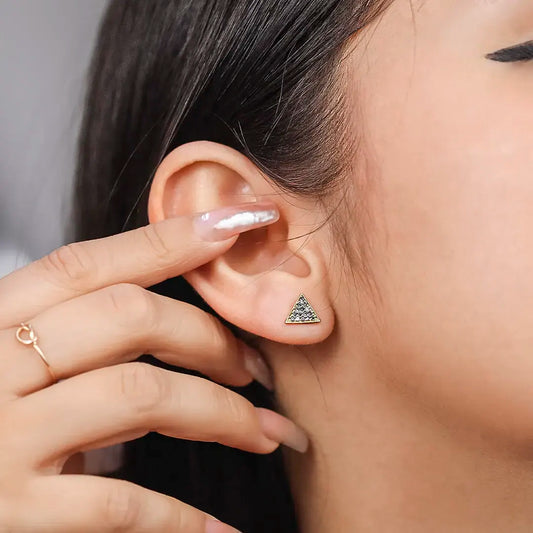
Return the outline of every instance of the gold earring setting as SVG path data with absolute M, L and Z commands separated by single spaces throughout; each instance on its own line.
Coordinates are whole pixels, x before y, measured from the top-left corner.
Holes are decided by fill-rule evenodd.
M 307 299 L 303 294 L 301 294 L 293 306 L 289 315 L 285 321 L 286 324 L 300 324 L 319 323 L 321 321 L 316 312 Z

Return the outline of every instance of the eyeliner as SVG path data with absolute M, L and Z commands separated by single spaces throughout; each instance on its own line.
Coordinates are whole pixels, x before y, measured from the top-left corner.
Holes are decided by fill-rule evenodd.
M 485 57 L 494 61 L 507 62 L 512 62 L 533 60 L 533 40 L 507 48 L 502 49 L 492 53 L 487 54 Z

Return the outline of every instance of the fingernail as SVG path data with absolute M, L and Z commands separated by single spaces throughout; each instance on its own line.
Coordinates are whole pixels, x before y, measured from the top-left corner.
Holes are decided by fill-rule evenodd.
M 274 388 L 272 373 L 264 359 L 259 352 L 248 345 L 239 339 L 240 346 L 244 356 L 244 366 L 253 377 L 257 381 L 269 390 L 273 392 Z
M 242 533 L 242 532 L 228 525 L 211 516 L 206 521 L 205 533 Z
M 304 453 L 307 451 L 309 443 L 308 437 L 304 431 L 291 421 L 280 414 L 266 408 L 256 407 L 256 409 L 264 435 L 271 440 L 281 443 L 299 452 Z
M 273 223 L 279 219 L 279 212 L 274 203 L 262 201 L 243 204 L 236 206 L 230 206 L 196 215 L 193 220 L 193 225 L 195 230 L 204 240 L 215 241 L 222 241 L 240 233 L 254 229 Z

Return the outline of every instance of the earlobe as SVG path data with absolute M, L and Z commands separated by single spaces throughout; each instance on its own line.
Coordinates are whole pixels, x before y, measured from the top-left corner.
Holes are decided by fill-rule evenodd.
M 184 276 L 213 309 L 228 321 L 249 332 L 272 341 L 290 344 L 311 344 L 323 341 L 331 334 L 334 324 L 334 312 L 329 300 L 329 294 L 326 276 L 317 274 L 319 268 L 309 256 L 305 259 L 310 262 L 308 275 L 303 277 L 277 268 L 266 269 L 253 275 L 246 275 L 229 266 L 222 255 L 210 263 L 188 273 Z M 303 293 L 309 306 L 303 305 L 300 297 Z M 258 246 L 268 247 L 268 241 L 257 242 Z
M 184 275 L 187 280 L 215 311 L 225 319 L 246 331 L 273 341 L 291 344 L 310 344 L 324 340 L 333 331 L 334 315 L 329 299 L 327 271 L 323 248 L 311 228 L 319 226 L 321 216 L 315 206 L 291 197 L 288 202 L 247 157 L 227 146 L 207 141 L 199 141 L 180 146 L 168 155 L 157 170 L 150 192 L 149 203 L 149 218 L 151 223 L 169 217 L 214 210 L 227 206 L 237 206 L 245 202 L 274 201 L 280 214 L 279 219 L 270 225 L 241 234 L 231 249 L 213 261 Z M 294 320 L 288 321 L 290 315 Z

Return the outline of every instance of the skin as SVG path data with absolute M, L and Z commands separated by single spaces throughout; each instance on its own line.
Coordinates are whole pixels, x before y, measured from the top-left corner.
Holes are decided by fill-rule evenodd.
M 532 64 L 506 65 L 486 60 L 484 54 L 530 39 L 533 10 L 529 1 L 396 0 L 381 18 L 363 32 L 355 48 L 348 47 L 348 101 L 354 111 L 353 134 L 364 132 L 364 159 L 354 159 L 355 174 L 346 177 L 350 190 L 366 192 L 364 208 L 360 198 L 349 197 L 344 221 L 352 250 L 363 254 L 375 291 L 352 274 L 338 248 L 338 234 L 331 225 L 320 226 L 329 211 L 314 200 L 281 194 L 245 156 L 225 146 L 203 141 L 177 147 L 159 166 L 150 191 L 148 215 L 158 234 L 146 230 L 58 251 L 0 280 L 0 352 L 2 368 L 0 419 L 0 520 L 14 531 L 56 531 L 168 530 L 180 523 L 186 531 L 206 531 L 207 515 L 182 503 L 118 480 L 58 475 L 73 452 L 133 438 L 154 429 L 178 437 L 211 439 L 257 453 L 268 453 L 296 433 L 288 420 L 256 409 L 223 387 L 164 373 L 155 374 L 129 361 L 148 348 L 162 359 L 196 368 L 222 383 L 239 386 L 251 381 L 232 336 L 213 333 L 214 323 L 172 299 L 147 298 L 143 288 L 182 273 L 221 316 L 258 337 L 257 343 L 272 368 L 280 411 L 305 429 L 312 443 L 305 455 L 283 448 L 302 531 L 437 532 L 529 532 L 533 521 L 533 478 L 530 447 L 533 430 L 533 410 L 530 399 L 532 320 L 528 307 L 533 295 L 531 238 L 533 189 L 531 180 Z M 281 215 L 274 223 L 219 243 L 199 244 L 187 214 L 267 198 L 274 202 Z M 49 377 L 37 354 L 13 340 L 17 323 L 30 318 L 61 382 L 49 388 Z M 284 319 L 302 291 L 322 319 L 315 325 L 286 325 Z M 190 386 L 189 402 L 178 406 L 159 392 L 183 389 Z M 176 318 L 193 336 L 176 335 Z M 207 340 L 201 351 L 194 339 Z M 95 388 L 103 393 L 95 405 Z
M 412 14 L 408 1 L 397 1 L 365 35 L 363 49 L 354 49 L 349 58 L 349 70 L 361 89 L 351 100 L 360 98 L 363 120 L 352 127 L 364 130 L 367 159 L 365 178 L 375 185 L 368 197 L 370 219 L 374 221 L 370 264 L 381 298 L 361 295 L 353 281 L 345 280 L 334 301 L 338 334 L 316 348 L 299 351 L 268 349 L 285 410 L 311 433 L 314 453 L 287 459 L 303 532 L 346 531 L 472 532 L 531 531 L 533 520 L 533 476 L 532 465 L 533 410 L 531 379 L 533 372 L 533 234 L 532 125 L 533 64 L 489 62 L 484 54 L 532 39 L 533 7 L 530 1 L 428 0 Z M 353 327 L 358 313 L 363 317 L 361 328 Z
M 238 232 L 262 225 L 257 224 L 214 234 L 210 219 L 225 220 L 218 210 L 207 221 L 202 217 L 176 217 L 115 236 L 64 246 L 0 279 L 0 359 L 4 370 L 0 385 L 0 523 L 5 531 L 55 533 L 78 531 L 177 531 L 207 533 L 230 533 L 237 530 L 184 503 L 129 482 L 84 475 L 80 461 L 69 460 L 82 452 L 134 439 L 153 431 L 178 438 L 217 442 L 254 453 L 270 453 L 282 443 L 302 448 L 301 431 L 289 420 L 272 411 L 255 407 L 239 394 L 204 378 L 177 373 L 132 360 L 147 352 L 169 363 L 195 369 L 217 381 L 236 386 L 247 385 L 255 374 L 244 361 L 251 352 L 214 318 L 190 305 L 151 292 L 145 288 L 204 264 L 234 245 Z M 19 344 L 17 337 L 35 341 L 44 354 L 51 371 L 30 345 Z M 19 330 L 20 321 L 26 322 L 27 332 Z
M 282 221 L 233 248 L 206 268 L 189 273 L 187 277 L 218 312 L 241 327 L 263 337 L 260 346 L 274 372 L 277 396 L 282 411 L 308 431 L 312 444 L 305 456 L 283 450 L 302 531 L 437 532 L 529 532 L 533 523 L 533 474 L 532 470 L 533 404 L 531 397 L 533 330 L 533 234 L 532 125 L 533 64 L 491 62 L 484 55 L 531 39 L 533 8 L 530 1 L 427 0 L 421 3 L 398 0 L 347 49 L 348 99 L 354 110 L 353 135 L 363 132 L 365 161 L 354 157 L 355 173 L 347 178 L 359 192 L 358 184 L 365 183 L 365 209 L 346 209 L 344 215 L 353 251 L 368 241 L 365 258 L 377 291 L 370 291 L 341 259 L 332 227 L 326 226 L 305 239 L 297 236 L 316 226 L 328 213 L 312 200 L 274 195 L 282 214 Z M 151 197 L 151 216 L 156 219 L 188 206 L 180 200 L 186 190 L 199 201 L 209 201 L 189 177 L 217 179 L 236 194 L 246 185 L 256 195 L 276 193 L 243 158 L 221 147 L 195 144 L 197 158 L 219 163 L 192 168 L 179 150 L 169 157 L 170 168 L 157 174 Z M 287 326 L 282 322 L 299 292 L 304 292 L 323 319 L 322 324 Z M 227 298 L 239 291 L 239 309 Z

